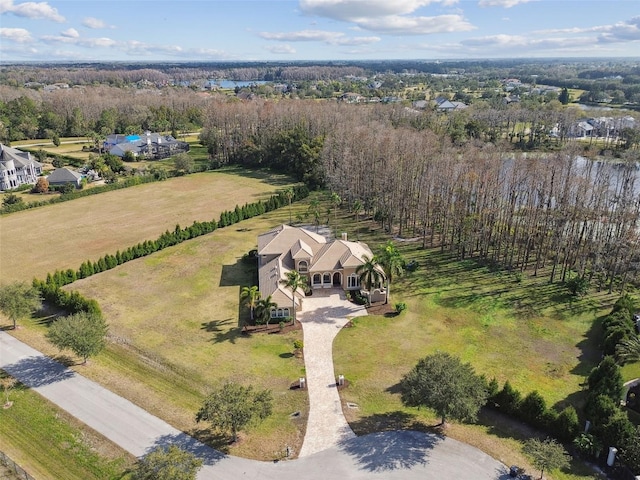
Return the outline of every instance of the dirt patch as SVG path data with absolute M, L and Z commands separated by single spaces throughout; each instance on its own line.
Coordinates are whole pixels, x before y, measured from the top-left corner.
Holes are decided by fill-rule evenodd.
M 278 323 L 266 325 L 246 325 L 243 327 L 242 334 L 247 336 L 262 334 L 285 334 L 293 331 L 297 331 L 302 330 L 302 326 L 300 322 L 296 321 L 295 325 L 290 323 L 285 324 L 282 329 Z
M 385 304 L 384 302 L 378 302 L 380 303 L 375 303 L 367 307 L 367 311 L 369 315 L 391 316 L 396 314 L 395 308 L 389 303 Z

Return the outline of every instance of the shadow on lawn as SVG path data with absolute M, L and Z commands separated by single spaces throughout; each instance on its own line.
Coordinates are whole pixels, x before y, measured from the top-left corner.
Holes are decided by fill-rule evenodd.
M 240 177 L 256 179 L 260 180 L 267 184 L 277 186 L 290 186 L 293 180 L 282 175 L 273 175 L 267 174 L 262 170 L 254 170 L 246 169 L 236 166 L 232 167 L 227 167 L 218 171 L 225 173 L 236 175 Z M 256 194 L 255 197 L 266 197 L 266 194 Z
M 228 341 L 235 345 L 237 339 L 241 336 L 241 329 L 230 326 L 234 323 L 232 318 L 224 320 L 214 320 L 207 322 L 203 322 L 201 325 L 201 330 L 214 334 L 211 340 L 214 343 L 219 343 Z

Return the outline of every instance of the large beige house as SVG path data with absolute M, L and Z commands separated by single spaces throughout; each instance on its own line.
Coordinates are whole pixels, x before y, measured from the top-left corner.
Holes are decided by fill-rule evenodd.
M 323 236 L 303 228 L 289 226 L 284 224 L 258 236 L 258 261 L 259 287 L 261 298 L 272 297 L 272 301 L 279 306 L 272 311 L 272 318 L 288 317 L 293 313 L 289 311 L 294 303 L 293 292 L 281 283 L 289 271 L 296 270 L 307 279 L 311 289 L 340 288 L 346 290 L 360 290 L 360 281 L 356 269 L 365 263 L 363 257 L 373 258 L 373 254 L 367 245 L 361 242 L 348 241 L 344 233 L 342 239 L 328 240 Z M 295 300 L 296 310 L 301 307 L 305 293 L 297 290 Z M 378 289 L 378 296 L 384 290 Z

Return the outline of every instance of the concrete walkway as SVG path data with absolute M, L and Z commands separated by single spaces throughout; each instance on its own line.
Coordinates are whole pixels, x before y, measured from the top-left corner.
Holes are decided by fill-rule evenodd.
M 225 455 L 199 442 L 131 403 L 43 355 L 5 332 L 0 332 L 0 367 L 37 392 L 135 456 L 140 456 L 157 446 L 177 445 L 203 459 L 204 465 L 198 474 L 198 480 L 242 478 L 256 480 L 301 480 L 363 479 L 417 480 L 449 478 L 476 480 L 509 480 L 508 472 L 505 466 L 477 449 L 451 439 L 412 431 L 385 432 L 359 437 L 343 434 L 335 445 L 327 450 L 305 456 L 295 461 L 261 462 Z
M 336 289 L 329 290 L 314 290 L 313 295 L 303 300 L 303 310 L 297 318 L 302 323 L 304 336 L 304 354 L 306 377 L 310 407 L 305 437 L 299 456 L 305 457 L 336 446 L 342 441 L 356 437 L 344 417 L 337 388 L 332 356 L 332 347 L 334 338 L 351 317 L 366 315 L 366 309 L 347 301 L 343 291 Z

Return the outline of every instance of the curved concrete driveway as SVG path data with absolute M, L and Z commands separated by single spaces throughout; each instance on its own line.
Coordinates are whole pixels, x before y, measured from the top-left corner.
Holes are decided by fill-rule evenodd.
M 451 439 L 415 432 L 387 432 L 358 437 L 345 437 L 330 449 L 295 460 L 275 463 L 254 461 L 222 454 L 186 435 L 128 401 L 66 368 L 4 332 L 0 332 L 0 367 L 51 401 L 135 456 L 141 456 L 153 447 L 176 444 L 204 459 L 204 466 L 197 475 L 199 480 L 242 478 L 260 480 L 286 480 L 367 479 L 372 478 L 418 480 L 430 479 L 509 480 L 506 467 L 479 450 Z

